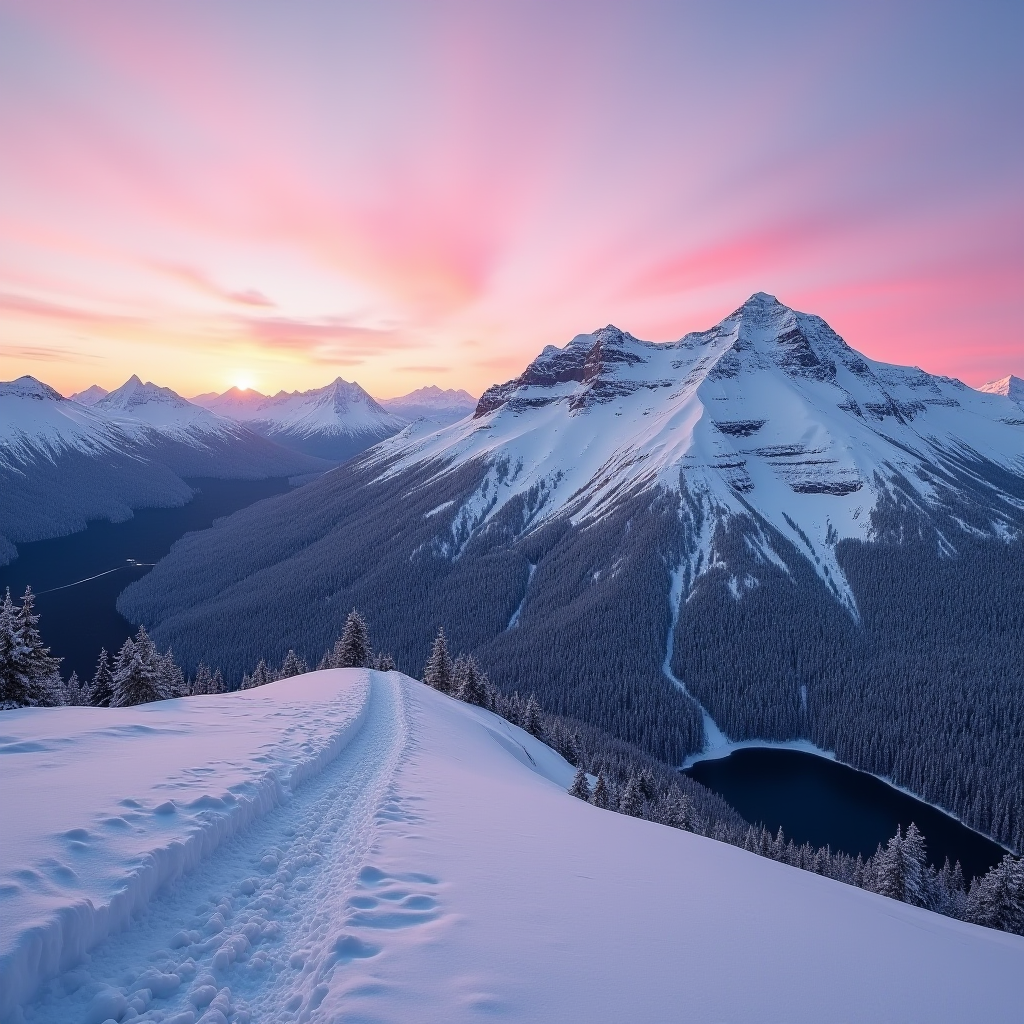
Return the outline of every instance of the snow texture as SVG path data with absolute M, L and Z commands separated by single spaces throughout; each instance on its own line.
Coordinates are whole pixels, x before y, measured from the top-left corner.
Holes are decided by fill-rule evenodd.
M 136 1019 L 193 1022 L 481 1020 L 613 1022 L 647 1020 L 812 1022 L 901 1020 L 1010 1022 L 1018 1019 L 1024 940 L 928 913 L 692 834 L 607 812 L 568 796 L 573 768 L 524 731 L 395 673 L 333 670 L 282 681 L 239 695 L 197 698 L 123 711 L 32 710 L 3 717 L 4 757 L 17 784 L 4 787 L 4 820 L 18 825 L 5 839 L 3 1020 L 21 1020 L 16 1005 L 46 972 L 38 955 L 13 961 L 7 952 L 53 920 L 67 923 L 64 974 L 45 984 L 24 1009 L 36 1024 Z M 145 914 L 117 919 L 87 959 L 79 921 L 97 916 L 84 897 L 111 898 L 178 839 L 235 831 L 232 841 L 211 843 L 173 884 L 145 888 Z M 234 813 L 218 801 L 252 799 L 269 774 L 279 781 L 262 817 Z
M 366 677 L 340 683 L 307 675 L 281 686 L 118 709 L 81 708 L 21 709 L 0 714 L 0 753 L 5 771 L 2 799 L 3 857 L 0 867 L 0 1020 L 8 1020 L 14 1004 L 31 992 L 39 981 L 81 960 L 90 948 L 110 934 L 125 929 L 161 887 L 193 869 L 236 832 L 289 799 L 290 790 L 338 755 L 361 722 L 370 690 Z

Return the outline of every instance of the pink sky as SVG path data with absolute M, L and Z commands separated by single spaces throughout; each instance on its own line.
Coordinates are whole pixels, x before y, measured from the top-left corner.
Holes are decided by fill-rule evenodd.
M 96 381 L 110 389 L 134 372 L 189 395 L 246 383 L 266 392 L 320 386 L 339 374 L 384 397 L 430 383 L 479 391 L 516 374 L 540 349 L 612 322 L 644 339 L 667 340 L 712 325 L 758 289 L 827 319 L 851 345 L 875 358 L 921 366 L 977 384 L 1024 369 L 1024 9 L 1012 4 L 879 5 L 621 3 L 394 4 L 191 2 L 57 4 L 0 2 L 0 379 L 31 373 L 68 394 Z

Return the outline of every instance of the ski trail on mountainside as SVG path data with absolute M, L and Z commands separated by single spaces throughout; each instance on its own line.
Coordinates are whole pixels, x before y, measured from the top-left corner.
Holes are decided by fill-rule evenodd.
M 323 773 L 304 784 L 288 804 L 271 813 L 224 846 L 192 874 L 155 898 L 133 928 L 99 946 L 84 964 L 48 984 L 30 1008 L 32 1024 L 100 1024 L 110 1018 L 178 1024 L 226 1024 L 310 1019 L 327 993 L 333 972 L 349 962 L 378 952 L 344 929 L 344 914 L 338 911 L 363 882 L 361 870 L 375 838 L 375 822 L 408 739 L 405 703 L 397 677 L 374 674 L 367 717 L 358 735 Z

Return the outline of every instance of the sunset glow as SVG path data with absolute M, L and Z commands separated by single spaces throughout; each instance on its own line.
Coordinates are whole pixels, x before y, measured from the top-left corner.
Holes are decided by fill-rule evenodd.
M 1011 6 L 850 6 L 844 14 L 815 5 L 499 5 L 183 3 L 74 5 L 12 2 L 0 5 L 0 378 L 30 373 L 69 393 L 93 383 L 114 388 L 133 372 L 189 395 L 234 385 L 271 392 L 321 386 L 339 374 L 377 394 L 397 394 L 428 383 L 473 391 L 515 375 L 540 348 L 612 322 L 640 337 L 664 341 L 713 324 L 758 289 L 827 319 L 851 344 L 872 357 L 919 365 L 975 384 L 1024 370 L 1023 15 Z

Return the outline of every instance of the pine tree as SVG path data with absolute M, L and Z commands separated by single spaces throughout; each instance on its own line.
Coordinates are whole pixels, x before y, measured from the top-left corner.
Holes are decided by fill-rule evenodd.
M 209 668 L 202 660 L 197 667 L 196 675 L 192 682 L 190 689 L 191 695 L 208 695 L 213 693 L 213 676 Z
M 116 659 L 113 674 L 113 697 L 110 706 L 119 707 L 139 705 L 165 699 L 167 695 L 163 687 L 160 671 L 159 656 L 153 643 L 141 625 L 135 638 L 126 640 Z
M 34 612 L 34 594 L 27 586 L 20 608 L 14 606 L 8 589 L 0 609 L 0 707 L 57 705 L 62 699 L 62 684 L 58 670 L 61 659 L 50 656 L 49 649 L 43 646 L 37 626 L 39 615 Z
M 593 794 L 593 802 L 595 806 L 606 810 L 611 808 L 612 799 L 608 784 L 605 776 L 603 770 L 599 770 Z
M 636 774 L 631 773 L 619 800 L 619 813 L 641 818 L 644 804 L 640 782 Z
M 929 884 L 929 877 L 925 838 L 912 821 L 903 839 L 903 854 L 906 866 L 905 871 L 905 884 L 904 901 L 920 907 L 929 907 L 933 901 L 934 895 Z
M 158 670 L 161 688 L 168 698 L 187 696 L 187 687 L 182 670 L 175 661 L 172 650 L 168 648 L 164 655 L 158 657 Z
M 222 694 L 226 692 L 226 688 L 220 668 L 218 667 L 214 672 L 211 679 L 210 690 L 211 694 Z M 305 665 L 302 670 L 305 671 Z
M 348 615 L 341 636 L 335 646 L 332 668 L 365 668 L 370 666 L 372 661 L 372 651 L 366 622 L 357 610 L 353 609 Z
M 0 606 L 0 710 L 25 705 L 28 695 L 27 680 L 23 676 L 19 668 L 19 660 L 18 647 L 14 630 L 14 607 L 8 587 L 5 597 Z
M 885 850 L 876 856 L 874 887 L 877 893 L 919 906 L 927 906 L 932 896 L 929 892 L 925 845 L 924 837 L 912 822 L 904 837 L 899 826 L 896 835 L 890 840 Z
M 659 820 L 668 826 L 681 829 L 689 829 L 692 806 L 692 802 L 689 796 L 681 791 L 678 786 L 671 786 L 668 791 L 662 803 L 661 816 Z
M 1024 936 L 1024 861 L 1007 854 L 1000 863 L 991 869 L 986 875 L 972 883 L 966 902 L 965 918 L 970 922 Z
M 246 689 L 254 688 L 265 684 L 273 680 L 264 660 L 261 659 L 252 674 L 244 676 L 241 688 Z
M 77 675 L 77 672 L 73 671 L 70 677 L 62 686 L 62 704 L 66 706 L 82 706 L 88 704 L 87 693 L 87 688 L 82 685 Z
M 89 702 L 94 706 L 109 707 L 113 696 L 113 678 L 107 651 L 104 647 L 100 653 L 95 671 L 89 691 Z
M 387 672 L 396 670 L 396 665 L 394 659 L 390 654 L 385 653 L 374 656 L 373 668 L 378 671 Z
M 432 650 L 424 671 L 424 683 L 444 693 L 449 693 L 452 685 L 453 664 L 447 648 L 447 643 L 443 627 L 440 627 L 433 645 Z
M 486 696 L 482 675 L 475 661 L 472 656 L 461 655 L 456 660 L 453 667 L 452 693 L 459 699 L 467 703 L 478 706 L 485 706 Z
M 523 711 L 523 716 L 522 727 L 532 735 L 538 738 L 542 738 L 543 734 L 541 715 L 540 708 L 533 694 L 531 694 L 527 702 Z
M 288 678 L 303 674 L 305 674 L 308 670 L 306 663 L 297 656 L 294 650 L 289 649 L 282 665 L 279 675 L 280 678 Z
M 582 800 L 589 802 L 592 796 L 589 780 L 587 774 L 581 764 L 577 768 L 571 785 L 568 790 L 568 794 Z

